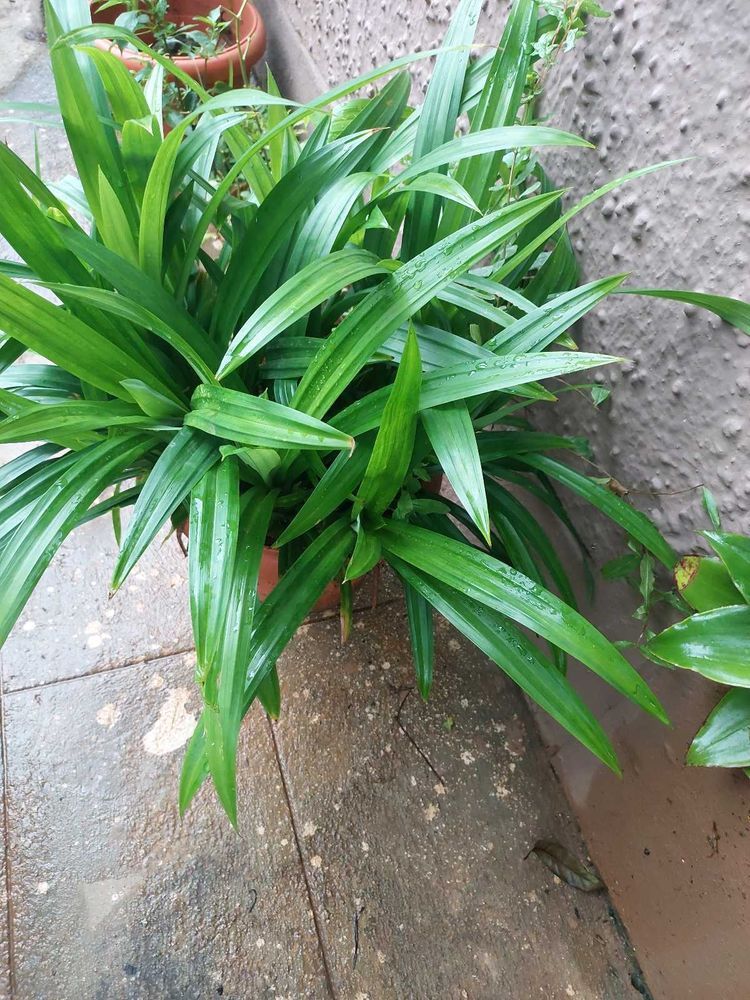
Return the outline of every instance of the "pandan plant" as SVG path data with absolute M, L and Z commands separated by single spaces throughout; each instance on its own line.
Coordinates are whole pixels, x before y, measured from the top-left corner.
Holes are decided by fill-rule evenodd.
M 564 675 L 569 653 L 654 717 L 666 719 L 660 703 L 622 653 L 582 616 L 554 540 L 525 503 L 530 495 L 575 533 L 556 490 L 559 484 L 601 510 L 669 568 L 676 554 L 650 521 L 600 482 L 574 469 L 562 456 L 586 455 L 585 440 L 536 432 L 527 420 L 530 406 L 555 402 L 553 379 L 619 361 L 577 350 L 571 332 L 578 320 L 623 285 L 624 274 L 580 283 L 565 224 L 606 193 L 663 166 L 650 166 L 611 181 L 568 208 L 536 158 L 540 147 L 591 145 L 580 138 L 532 120 L 539 69 L 581 21 L 539 12 L 535 0 L 516 0 L 497 48 L 471 51 L 481 0 L 461 0 L 440 51 L 402 57 L 334 88 L 306 106 L 248 87 L 211 98 L 184 74 L 200 105 L 163 137 L 160 94 L 135 82 L 114 55 L 91 45 L 102 33 L 144 50 L 143 41 L 119 28 L 91 26 L 83 0 L 51 0 L 45 13 L 59 108 L 80 180 L 51 187 L 4 145 L 0 147 L 0 229 L 23 263 L 3 263 L 0 282 L 1 442 L 43 442 L 5 465 L 0 473 L 0 642 L 7 635 L 61 542 L 81 523 L 133 504 L 113 575 L 115 591 L 166 522 L 189 525 L 189 590 L 203 712 L 186 753 L 179 793 L 183 811 L 209 773 L 229 818 L 236 820 L 236 748 L 242 720 L 255 700 L 279 712 L 278 657 L 331 581 L 340 581 L 344 619 L 351 613 L 351 584 L 384 560 L 403 583 L 418 687 L 426 698 L 432 684 L 434 611 L 466 635 L 535 701 L 613 770 L 619 766 L 606 734 Z M 686 292 L 651 292 L 695 302 L 749 329 L 745 304 Z M 281 577 L 267 600 L 258 600 L 258 572 L 264 546 L 277 550 Z M 436 55 L 424 102 L 413 108 L 408 65 Z M 254 142 L 242 128 L 243 117 L 267 107 L 268 129 Z M 235 163 L 219 182 L 211 176 L 218 145 L 228 148 Z M 452 499 L 435 496 L 436 477 L 452 488 Z M 168 74 L 180 75 L 159 52 L 152 54 Z M 49 363 L 25 363 L 26 349 Z
M 688 606 L 697 612 L 649 639 L 643 648 L 644 653 L 656 662 L 670 667 L 689 669 L 730 688 L 719 701 L 694 739 L 687 753 L 686 762 L 691 765 L 742 768 L 750 775 L 750 623 L 750 537 L 722 530 L 715 505 L 708 504 L 713 521 L 712 530 L 702 533 L 716 556 L 687 555 L 678 562 L 673 573 L 676 589 Z

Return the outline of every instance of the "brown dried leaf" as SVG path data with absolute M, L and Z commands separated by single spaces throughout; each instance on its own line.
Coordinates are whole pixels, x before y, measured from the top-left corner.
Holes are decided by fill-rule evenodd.
M 538 840 L 529 853 L 535 854 L 547 868 L 568 884 L 585 892 L 591 892 L 606 888 L 597 874 L 558 842 L 550 840 Z

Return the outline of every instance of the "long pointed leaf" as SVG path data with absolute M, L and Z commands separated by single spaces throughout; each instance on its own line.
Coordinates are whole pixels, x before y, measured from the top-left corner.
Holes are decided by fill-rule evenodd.
M 144 484 L 123 542 L 113 576 L 112 589 L 116 590 L 122 583 L 168 517 L 186 497 L 203 476 L 220 458 L 218 447 L 214 440 L 189 427 L 184 427 L 175 436 L 154 465 Z
M 390 520 L 380 532 L 385 552 L 396 556 L 477 601 L 526 626 L 578 659 L 624 695 L 661 720 L 666 721 L 663 708 L 640 676 L 621 654 L 594 626 L 548 591 L 491 556 L 468 545 L 416 526 Z

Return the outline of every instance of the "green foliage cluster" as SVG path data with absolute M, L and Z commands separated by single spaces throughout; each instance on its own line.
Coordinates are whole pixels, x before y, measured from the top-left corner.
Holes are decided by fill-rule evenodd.
M 9 149 L 0 145 L 0 230 L 23 263 L 0 262 L 0 442 L 43 442 L 0 468 L 0 643 L 5 639 L 59 545 L 79 524 L 132 504 L 112 582 L 118 588 L 165 523 L 190 521 L 189 586 L 203 713 L 187 751 L 179 796 L 184 810 L 208 774 L 231 820 L 236 820 L 236 749 L 242 719 L 256 699 L 279 712 L 278 656 L 332 579 L 342 581 L 343 607 L 350 608 L 350 584 L 383 559 L 404 585 L 418 685 L 426 698 L 432 681 L 434 610 L 460 629 L 548 713 L 615 771 L 618 763 L 605 732 L 564 675 L 567 653 L 655 717 L 665 719 L 662 706 L 621 652 L 582 616 L 555 541 L 525 502 L 530 497 L 577 537 L 557 490 L 571 491 L 596 507 L 669 569 L 676 555 L 651 521 L 602 483 L 574 469 L 567 460 L 588 451 L 581 438 L 538 433 L 527 420 L 528 407 L 554 403 L 554 379 L 618 361 L 577 350 L 570 331 L 603 298 L 620 291 L 625 275 L 611 275 L 581 284 L 565 225 L 606 193 L 664 166 L 650 166 L 610 181 L 567 209 L 535 156 L 540 147 L 589 147 L 576 136 L 530 121 L 528 96 L 548 22 L 533 0 L 516 0 L 498 46 L 471 58 L 481 0 L 461 0 L 440 51 L 397 58 L 303 105 L 247 86 L 211 97 L 153 50 L 158 69 L 142 87 L 112 54 L 89 44 L 103 34 L 147 51 L 142 39 L 119 26 L 91 26 L 85 0 L 50 0 L 45 13 L 59 106 L 79 180 L 51 187 Z M 160 84 L 169 72 L 195 92 L 197 108 L 163 136 Z M 750 330 L 748 305 L 703 293 L 649 291 L 701 305 Z M 282 579 L 267 600 L 256 598 L 263 545 L 277 547 Z M 437 56 L 424 102 L 412 107 L 409 64 Z M 246 115 L 267 110 L 267 128 L 254 140 L 243 127 Z M 443 475 L 458 501 L 437 498 L 427 484 Z M 220 179 L 211 170 L 219 147 L 233 164 Z M 34 351 L 48 363 L 26 363 L 24 351 Z M 528 634 L 547 640 L 547 653 Z

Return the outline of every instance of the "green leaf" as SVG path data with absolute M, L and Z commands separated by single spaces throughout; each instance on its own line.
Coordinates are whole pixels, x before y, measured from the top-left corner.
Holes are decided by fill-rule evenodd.
M 154 333 L 172 347 L 193 369 L 201 380 L 207 382 L 215 382 L 213 367 L 218 361 L 218 353 L 212 349 L 211 343 L 202 331 L 197 335 L 193 322 L 179 322 L 179 329 L 172 325 L 170 321 L 176 318 L 177 308 L 170 309 L 172 315 L 165 318 L 163 312 L 154 312 L 160 308 L 159 301 L 150 301 L 147 288 L 143 288 L 143 301 L 135 301 L 127 295 L 105 289 L 76 286 L 47 284 L 49 288 L 64 297 L 90 304 L 106 313 L 120 317 Z M 161 394 L 178 401 L 172 388 L 165 386 Z
M 584 618 L 549 592 L 522 574 L 469 545 L 416 526 L 390 521 L 381 529 L 381 540 L 386 554 L 392 554 L 469 597 L 529 628 L 578 659 L 625 696 L 662 721 L 667 721 L 663 708 L 640 676 L 607 639 Z
M 542 306 L 525 315 L 490 339 L 484 346 L 489 350 L 504 355 L 542 351 L 551 344 L 622 283 L 627 275 L 616 275 L 589 283 L 557 296 Z
M 530 640 L 501 614 L 473 600 L 463 592 L 449 587 L 391 554 L 388 558 L 396 570 L 442 615 L 486 655 L 541 707 L 610 768 L 619 775 L 617 758 L 608 738 L 595 718 L 565 677 L 542 654 Z
M 260 206 L 247 231 L 234 250 L 222 284 L 213 318 L 213 329 L 219 342 L 228 344 L 238 320 L 250 302 L 251 297 L 272 257 L 289 239 L 292 232 L 305 210 L 326 187 L 348 172 L 355 162 L 361 145 L 372 140 L 373 133 L 345 136 L 298 162 L 278 183 Z
M 193 799 L 209 772 L 206 750 L 206 738 L 203 715 L 201 716 L 191 737 L 184 756 L 180 776 L 178 801 L 180 816 L 182 818 Z
M 260 683 L 274 664 L 296 630 L 321 596 L 327 584 L 335 578 L 354 545 L 354 536 L 347 519 L 339 519 L 324 530 L 287 571 L 257 613 L 249 664 L 247 668 L 245 691 L 245 712 L 252 703 Z
M 202 386 L 196 388 L 192 401 L 193 408 L 185 417 L 185 424 L 229 441 L 266 448 L 335 449 L 354 449 L 354 441 L 352 437 L 298 410 L 249 394 L 213 386 Z
M 150 114 L 150 110 L 142 89 L 135 80 L 133 75 L 113 52 L 93 47 L 86 49 L 86 57 L 95 63 L 97 73 L 105 90 L 115 121 L 122 126 L 128 119 L 138 119 Z
M 411 647 L 414 662 L 417 685 L 421 697 L 427 702 L 432 688 L 434 669 L 434 632 L 432 608 L 427 599 L 404 578 L 402 582 L 404 591 Z
M 527 75 L 530 51 L 536 25 L 537 0 L 517 0 L 511 8 L 500 43 L 493 55 L 476 109 L 471 117 L 471 132 L 513 125 L 518 115 Z M 463 161 L 456 171 L 456 178 L 483 210 L 487 209 L 491 195 L 490 190 L 499 175 L 502 152 Z M 441 236 L 457 230 L 467 221 L 467 213 L 454 206 L 450 206 L 444 211 L 439 230 Z
M 444 405 L 425 410 L 420 415 L 439 463 L 458 498 L 478 528 L 483 538 L 490 544 L 490 525 L 482 466 L 475 433 L 466 402 L 460 399 Z
M 56 404 L 48 404 L 6 419 L 0 423 L 0 443 L 48 440 L 62 445 L 73 437 L 92 431 L 121 426 L 145 427 L 153 425 L 153 420 L 145 416 L 130 404 L 114 401 L 103 402 L 85 401 L 67 401 Z
M 143 455 L 150 444 L 141 437 L 128 436 L 108 439 L 76 454 L 59 476 L 38 499 L 0 553 L 0 578 L 3 582 L 0 598 L 0 645 L 4 642 L 32 592 L 65 537 L 78 523 L 81 516 L 110 481 L 112 476 Z
M 695 766 L 745 767 L 750 766 L 750 690 L 736 689 L 728 692 L 720 701 L 708 717 L 693 741 L 686 757 L 686 763 Z
M 697 555 L 686 555 L 678 562 L 674 571 L 674 578 L 678 592 L 691 608 L 700 612 L 712 610 L 719 607 L 739 605 L 743 603 L 743 596 L 735 586 L 725 565 L 718 559 L 713 559 Z
M 406 181 L 403 185 L 406 190 L 433 194 L 446 200 L 454 202 L 466 208 L 473 213 L 479 213 L 480 210 L 473 200 L 461 185 L 451 176 L 438 173 L 426 173 Z
M 548 378 L 618 361 L 612 357 L 571 352 L 550 352 L 542 354 L 509 356 L 460 364 L 428 373 L 423 377 L 419 405 L 420 411 L 451 402 L 505 389 L 518 391 L 518 387 L 538 379 Z M 387 390 L 380 389 L 364 397 L 331 418 L 331 424 L 356 436 L 379 425 L 387 397 Z
M 453 138 L 420 157 L 416 157 L 391 184 L 404 184 L 413 178 L 446 164 L 502 150 L 548 146 L 568 146 L 592 148 L 592 144 L 579 136 L 550 127 L 539 125 L 519 126 L 514 126 L 488 129 Z
M 110 184 L 117 190 L 128 190 L 105 90 L 100 77 L 87 55 L 77 52 L 69 45 L 59 43 L 65 26 L 60 21 L 72 14 L 79 24 L 89 14 L 83 14 L 84 6 L 57 4 L 45 2 L 45 23 L 58 103 L 78 174 L 97 225 L 104 216 L 99 198 L 99 171 L 103 172 Z
M 276 495 L 272 493 L 261 494 L 256 491 L 246 495 L 241 516 L 233 565 L 225 583 L 228 593 L 226 612 L 217 655 L 219 671 L 218 706 L 210 706 L 204 711 L 203 722 L 206 735 L 205 747 L 208 766 L 219 798 L 232 823 L 236 826 L 236 752 L 241 723 L 245 713 L 244 700 L 245 675 L 248 661 L 257 599 L 257 584 L 263 549 Z M 191 781 L 186 775 L 186 795 L 202 778 L 201 768 L 196 765 Z
M 744 301 L 722 296 L 685 290 L 651 289 L 629 289 L 621 289 L 621 294 L 631 294 L 662 298 L 686 303 L 710 311 L 727 323 L 747 334 L 750 334 L 750 304 Z
M 0 275 L 0 328 L 20 343 L 94 386 L 118 398 L 129 400 L 129 395 L 120 384 L 124 378 L 153 378 L 149 373 L 144 373 L 143 364 L 127 353 L 102 328 L 96 329 L 86 324 L 61 307 L 54 305 L 18 283 Z
M 280 683 L 277 669 L 275 665 L 258 685 L 257 696 L 264 710 L 272 720 L 279 720 L 281 709 L 281 694 Z
M 696 614 L 672 626 L 651 639 L 644 647 L 644 651 L 658 661 L 687 669 L 693 670 L 717 682 L 740 687 L 750 687 L 750 607 L 744 606 L 724 607 Z
M 98 233 L 102 241 L 107 247 L 132 264 L 138 264 L 138 253 L 132 227 L 116 193 L 102 171 L 99 170 L 99 202 L 101 206 L 101 214 L 98 227 Z
M 49 489 L 76 459 L 77 452 L 70 452 L 61 456 L 47 459 L 20 477 L 0 493 L 0 543 L 11 535 L 19 525 L 24 523 L 35 504 Z
M 187 496 L 204 475 L 220 458 L 216 441 L 189 427 L 183 427 L 175 436 L 156 461 L 143 486 L 119 554 L 112 581 L 112 589 L 117 590 L 169 516 Z
M 602 197 L 631 180 L 637 179 L 656 171 L 683 163 L 685 159 L 665 161 L 627 173 L 606 183 L 587 195 L 557 218 L 529 241 L 523 243 L 516 252 L 502 263 L 492 275 L 493 280 L 500 282 L 536 253 L 540 249 L 577 214 Z
M 715 498 L 711 492 L 707 487 L 703 487 L 702 492 L 702 505 L 715 531 L 721 531 L 721 520 L 717 504 Z
M 83 282 L 87 280 L 86 270 L 64 244 L 58 229 L 46 213 L 44 205 L 62 210 L 63 206 L 35 176 L 17 155 L 4 144 L 0 144 L 0 184 L 3 194 L 0 204 L 0 232 L 34 273 L 49 280 Z
M 365 529 L 360 522 L 357 527 L 355 547 L 345 573 L 344 584 L 363 576 L 371 570 L 379 562 L 381 555 L 381 546 L 376 532 Z
M 514 495 L 495 482 L 490 480 L 487 485 L 488 492 L 495 510 L 503 514 L 533 550 L 537 553 L 564 601 L 572 607 L 577 608 L 577 603 L 574 592 L 559 556 L 552 541 L 533 515 Z
M 0 495 L 26 478 L 61 450 L 58 445 L 51 444 L 44 444 L 24 452 L 0 466 Z
M 181 421 L 184 415 L 184 407 L 178 402 L 153 389 L 141 380 L 137 379 L 123 380 L 123 386 L 130 394 L 141 411 L 155 420 L 163 421 L 168 420 L 177 420 Z
M 276 548 L 285 545 L 307 532 L 335 511 L 344 500 L 353 493 L 361 482 L 370 459 L 372 448 L 371 442 L 359 440 L 353 453 L 343 452 L 335 458 L 285 530 L 280 535 L 275 544 Z
M 554 194 L 527 199 L 520 204 L 504 208 L 473 223 L 437 244 L 406 264 L 384 281 L 359 304 L 339 325 L 326 340 L 301 382 L 293 401 L 296 408 L 316 416 L 323 416 L 389 335 L 431 299 L 439 289 L 454 280 L 558 197 Z
M 191 614 L 197 659 L 197 676 L 204 689 L 204 700 L 215 708 L 217 693 L 216 675 L 217 671 L 216 655 L 227 610 L 237 539 L 239 516 L 239 466 L 236 458 L 228 458 L 208 469 L 192 489 L 190 497 L 190 539 L 188 553 L 188 565 Z
M 386 274 L 389 270 L 370 253 L 357 249 L 346 249 L 329 255 L 307 265 L 272 293 L 255 311 L 243 325 L 232 340 L 217 372 L 218 380 L 233 371 L 273 339 L 332 295 L 346 286 L 376 274 Z
M 617 523 L 642 544 L 670 571 L 677 560 L 677 555 L 652 521 L 604 486 L 547 456 L 539 455 L 522 455 L 519 460 L 540 472 L 560 482 L 603 512 L 606 516 Z
M 723 563 L 730 575 L 734 584 L 746 602 L 750 605 L 750 538 L 741 535 L 718 531 L 705 531 L 703 533 Z
M 453 136 L 460 109 L 465 76 L 482 0 L 461 0 L 451 20 L 433 70 L 417 126 L 412 152 L 415 161 L 425 157 L 429 152 Z M 405 261 L 414 257 L 432 244 L 437 229 L 440 201 L 431 195 L 419 194 L 413 197 L 405 221 L 402 254 Z
M 141 270 L 153 281 L 161 284 L 165 222 L 175 162 L 187 124 L 184 120 L 179 126 L 171 131 L 160 146 L 150 170 L 143 194 L 138 244 L 138 259 Z
M 563 436 L 534 431 L 493 431 L 481 432 L 478 438 L 479 451 L 483 464 L 503 458 L 522 454 L 544 452 L 554 450 L 568 450 L 584 457 L 590 457 L 591 449 L 588 440 L 582 437 Z
M 357 496 L 356 513 L 363 509 L 369 516 L 382 514 L 399 491 L 408 470 L 413 448 L 416 428 L 416 416 L 419 404 L 421 377 L 421 364 L 418 345 L 414 331 L 410 330 L 405 349 L 384 409 L 370 460 Z

